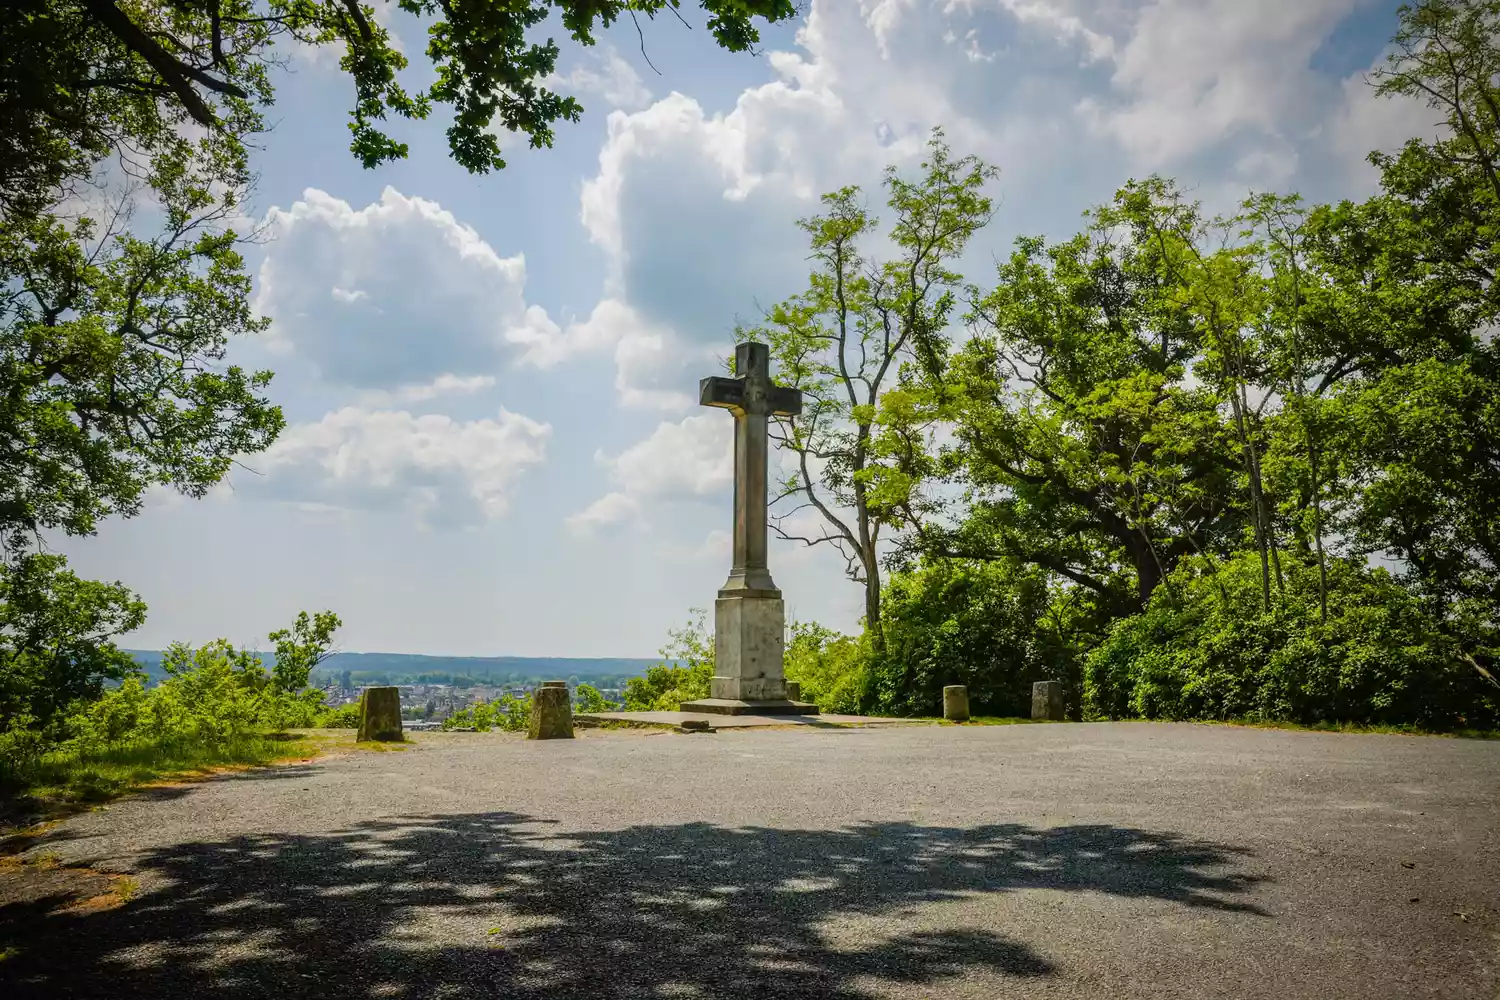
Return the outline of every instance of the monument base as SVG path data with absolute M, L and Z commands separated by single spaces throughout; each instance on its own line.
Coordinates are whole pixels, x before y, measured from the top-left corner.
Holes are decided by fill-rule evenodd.
M 708 698 L 684 703 L 680 704 L 680 712 L 725 715 L 782 716 L 818 715 L 820 710 L 817 705 L 785 699 L 765 700 L 746 700 L 715 698 Z

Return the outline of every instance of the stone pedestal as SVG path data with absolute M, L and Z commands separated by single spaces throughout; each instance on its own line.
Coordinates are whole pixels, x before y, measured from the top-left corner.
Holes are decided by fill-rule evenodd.
M 783 601 L 778 590 L 735 591 L 728 587 L 720 592 L 715 608 L 715 672 L 710 681 L 710 698 L 681 704 L 681 711 L 723 714 L 818 714 L 817 706 L 790 699 L 783 671 L 785 614 Z
M 951 685 L 943 687 L 943 716 L 947 721 L 964 722 L 970 718 L 969 703 L 966 687 L 961 685 Z
M 548 681 L 534 692 L 527 738 L 533 740 L 546 739 L 574 739 L 569 691 L 565 681 Z
M 371 687 L 364 690 L 361 701 L 361 717 L 357 737 L 357 741 L 402 741 L 403 733 L 399 692 L 397 687 Z
M 1055 721 L 1064 721 L 1065 713 L 1062 683 L 1054 681 L 1034 682 L 1032 700 L 1032 719 Z

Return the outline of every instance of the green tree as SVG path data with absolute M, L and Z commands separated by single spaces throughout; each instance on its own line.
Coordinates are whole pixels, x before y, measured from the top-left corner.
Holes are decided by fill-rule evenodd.
M 90 534 L 101 516 L 137 514 L 145 488 L 159 483 L 199 497 L 225 475 L 235 456 L 265 449 L 283 426 L 282 414 L 262 396 L 271 376 L 221 364 L 230 337 L 258 333 L 265 325 L 248 306 L 250 284 L 233 230 L 222 226 L 237 202 L 210 192 L 221 181 L 235 182 L 235 171 L 195 161 L 196 152 L 173 147 L 154 166 L 151 177 L 155 194 L 162 200 L 163 232 L 149 241 L 130 234 L 119 212 L 102 227 L 86 217 L 69 226 L 50 215 L 8 215 L 0 221 L 0 422 L 0 529 L 10 547 L 25 547 L 29 533 L 54 528 L 73 534 Z
M 343 623 L 333 611 L 323 611 L 311 616 L 305 611 L 301 611 L 290 629 L 280 629 L 269 634 L 269 640 L 275 644 L 275 664 L 272 677 L 276 690 L 283 692 L 296 692 L 307 686 L 312 670 L 334 652 L 332 648 L 333 634 Z
M 1049 246 L 1041 238 L 1023 237 L 989 293 L 973 292 L 973 335 L 933 387 L 954 430 L 938 465 L 963 492 L 925 510 L 909 509 L 908 551 L 926 557 L 1008 561 L 1040 568 L 1086 590 L 1109 617 L 1140 609 L 1179 559 L 1198 551 L 1220 551 L 1233 543 L 1246 517 L 1232 432 L 1221 413 L 1224 397 L 1189 374 L 1204 354 L 1203 333 L 1184 301 L 1204 224 L 1166 180 L 1127 184 L 1112 203 L 1091 213 L 1089 229 L 1065 243 Z
M 1500 65 L 1500 3 L 1430 0 L 1404 7 L 1389 63 L 1377 76 L 1379 93 L 1420 97 L 1445 120 L 1436 139 L 1413 138 L 1396 154 L 1372 153 L 1371 162 L 1381 170 L 1381 193 L 1371 200 L 1317 208 L 1306 219 L 1307 269 L 1300 323 L 1321 372 L 1313 372 L 1319 425 L 1328 447 L 1335 526 L 1355 553 L 1396 559 L 1403 579 L 1418 590 L 1450 639 L 1453 654 L 1493 682 L 1500 627 L 1500 501 L 1493 485 L 1500 476 L 1500 354 L 1491 331 L 1500 311 L 1495 285 L 1500 209 L 1500 93 L 1495 74 Z
M 773 421 L 772 440 L 792 459 L 793 469 L 772 501 L 772 527 L 780 537 L 813 546 L 827 543 L 841 552 L 849 577 L 864 587 L 866 628 L 877 651 L 881 644 L 881 532 L 920 487 L 919 456 L 928 453 L 927 432 L 936 413 L 919 405 L 907 388 L 914 370 L 941 368 L 948 350 L 946 335 L 961 276 L 951 268 L 972 237 L 992 216 L 992 203 L 983 190 L 997 171 L 972 155 L 954 159 L 939 130 L 933 133 L 920 180 L 908 181 L 889 168 L 883 181 L 893 220 L 888 236 L 896 255 L 883 263 L 867 258 L 861 246 L 874 235 L 878 222 L 862 205 L 860 189 L 850 186 L 822 197 L 825 213 L 798 222 L 809 236 L 815 268 L 806 291 L 772 308 L 761 327 L 737 331 L 740 339 L 765 338 L 778 368 L 778 381 L 803 391 L 802 414 Z M 809 510 L 816 528 L 803 528 L 797 516 Z
M 1454 655 L 1438 623 L 1423 610 L 1421 599 L 1384 570 L 1366 566 L 1362 560 L 1334 559 L 1328 565 L 1328 615 L 1319 615 L 1317 566 L 1296 561 L 1287 563 L 1285 592 L 1266 610 L 1261 598 L 1259 557 L 1252 549 L 1208 573 L 1202 563 L 1185 562 L 1175 571 L 1177 600 L 1159 591 L 1144 614 L 1121 620 L 1087 660 L 1085 690 L 1085 713 L 1093 718 L 1249 719 L 1418 725 L 1430 729 L 1494 726 L 1500 719 L 1500 696 Z
M 123 585 L 83 580 L 67 570 L 62 556 L 32 553 L 0 566 L 0 731 L 25 721 L 23 728 L 47 730 L 77 703 L 98 699 L 108 681 L 120 681 L 140 671 L 135 661 L 110 640 L 142 625 L 146 606 Z

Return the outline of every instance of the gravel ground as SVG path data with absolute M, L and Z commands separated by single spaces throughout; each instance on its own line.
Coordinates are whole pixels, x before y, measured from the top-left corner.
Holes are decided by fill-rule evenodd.
M 140 889 L 123 907 L 48 915 L 44 903 L 0 905 L 0 926 L 16 939 L 0 968 L 0 997 L 29 997 L 955 997 L 1500 998 L 1500 742 L 1342 735 L 1179 725 L 1114 724 L 736 732 L 704 735 L 592 732 L 577 741 L 528 742 L 497 734 L 424 734 L 404 753 L 357 753 L 152 792 L 67 821 L 39 848 L 69 863 L 134 873 Z

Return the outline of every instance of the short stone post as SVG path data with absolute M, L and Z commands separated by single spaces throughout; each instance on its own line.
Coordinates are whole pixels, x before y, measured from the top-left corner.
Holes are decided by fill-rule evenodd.
M 965 722 L 970 718 L 969 705 L 966 687 L 961 685 L 950 685 L 943 688 L 943 715 L 945 720 L 957 722 Z
M 574 738 L 569 690 L 565 681 L 547 681 L 534 692 L 531 715 L 527 738 L 532 740 L 545 739 Z
M 790 681 L 786 681 L 787 699 L 794 702 L 801 702 L 800 686 L 800 682 Z
M 1055 681 L 1045 681 L 1033 683 L 1032 706 L 1031 716 L 1034 720 L 1061 721 L 1065 719 L 1063 683 Z
M 403 731 L 399 690 L 395 686 L 366 688 L 362 694 L 360 724 L 357 735 L 357 741 L 402 741 Z

